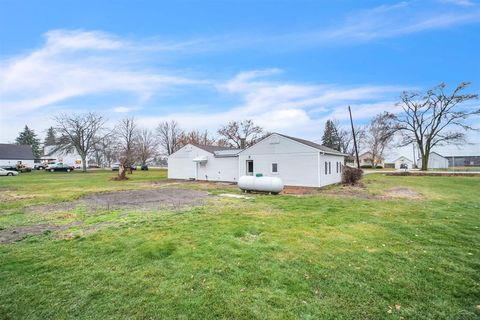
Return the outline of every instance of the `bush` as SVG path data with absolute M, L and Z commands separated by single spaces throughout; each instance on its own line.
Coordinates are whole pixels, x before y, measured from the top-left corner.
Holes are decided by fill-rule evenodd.
M 343 167 L 342 178 L 342 183 L 345 184 L 355 185 L 358 181 L 362 178 L 363 172 L 361 169 L 349 167 L 350 166 L 345 166 Z
M 366 169 L 371 169 L 372 167 L 372 165 L 361 165 L 361 168 Z

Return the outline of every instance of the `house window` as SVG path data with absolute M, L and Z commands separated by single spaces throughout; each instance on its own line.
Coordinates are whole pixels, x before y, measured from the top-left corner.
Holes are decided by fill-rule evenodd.
M 328 164 L 329 163 L 325 162 L 325 175 L 328 174 Z
M 336 172 L 339 173 L 339 162 L 336 162 Z
M 272 173 L 278 173 L 278 164 L 276 163 L 272 163 Z
M 329 174 L 331 174 L 331 162 L 328 162 L 328 166 Z

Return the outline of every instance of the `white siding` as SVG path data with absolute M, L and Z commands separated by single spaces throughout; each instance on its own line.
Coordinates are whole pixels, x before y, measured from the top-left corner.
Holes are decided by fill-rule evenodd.
M 173 179 L 195 179 L 196 173 L 196 169 L 195 171 L 196 163 L 192 161 L 195 157 L 208 156 L 210 153 L 191 145 L 187 145 L 182 148 L 168 157 L 168 178 Z
M 253 160 L 254 174 L 262 173 L 265 176 L 273 176 L 281 178 L 285 185 L 294 186 L 318 187 L 341 181 L 341 174 L 336 172 L 336 161 L 343 163 L 343 156 L 336 156 L 324 155 L 314 148 L 281 136 L 274 134 L 242 152 L 239 155 L 239 177 L 246 174 L 246 160 Z M 326 175 L 322 174 L 324 158 L 331 162 L 331 174 Z M 277 163 L 278 169 L 277 173 L 272 173 L 272 163 Z
M 192 145 L 187 145 L 168 157 L 168 178 L 173 179 L 191 179 L 215 181 L 238 182 L 238 157 L 221 157 L 217 158 L 211 153 Z M 198 164 L 192 160 L 199 157 L 205 157 L 207 162 Z
M 197 179 L 200 180 L 217 181 L 238 182 L 238 157 L 223 157 L 216 158 L 211 154 L 207 155 L 208 161 L 205 163 L 198 164 L 198 174 Z
M 33 168 L 34 166 L 34 161 L 33 159 L 31 160 L 17 159 L 19 160 L 11 159 L 0 159 L 0 166 L 16 166 L 16 164 L 20 161 L 22 161 L 20 162 L 28 167 Z
M 341 172 L 344 168 L 340 169 L 340 165 L 343 166 L 344 162 L 344 157 L 335 155 L 325 154 L 320 154 L 320 186 L 325 186 L 327 185 L 341 182 Z M 325 173 L 325 164 L 327 164 L 327 173 Z M 338 166 L 338 173 L 337 170 L 337 163 L 339 163 Z
M 443 169 L 448 168 L 448 160 L 445 158 L 435 153 L 431 153 L 429 157 L 428 164 L 428 169 Z

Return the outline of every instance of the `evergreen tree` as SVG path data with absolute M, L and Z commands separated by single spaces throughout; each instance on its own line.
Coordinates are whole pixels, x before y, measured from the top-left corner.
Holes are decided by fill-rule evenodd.
M 51 127 L 47 130 L 47 134 L 44 141 L 44 146 L 52 146 L 57 144 L 57 139 L 55 135 L 55 131 L 53 127 Z
M 40 146 L 40 141 L 34 131 L 30 129 L 26 124 L 23 131 L 19 133 L 19 135 L 16 139 L 16 143 L 20 145 L 29 145 L 32 147 L 32 151 L 35 158 L 39 158 L 41 157 Z
M 342 142 L 340 137 L 338 129 L 333 120 L 327 120 L 325 124 L 324 134 L 323 135 L 322 139 L 322 143 L 325 147 L 326 146 L 335 150 L 341 151 L 341 146 Z

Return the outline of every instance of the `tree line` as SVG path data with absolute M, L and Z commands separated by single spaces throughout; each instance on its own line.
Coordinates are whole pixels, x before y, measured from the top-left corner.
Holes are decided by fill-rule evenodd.
M 435 147 L 451 144 L 461 145 L 467 143 L 466 132 L 480 130 L 470 121 L 472 117 L 480 116 L 480 107 L 475 101 L 479 98 L 478 94 L 466 93 L 465 90 L 470 86 L 470 82 L 462 82 L 451 92 L 446 91 L 446 84 L 442 83 L 424 92 L 403 92 L 397 105 L 401 110 L 395 113 L 384 112 L 375 116 L 368 125 L 355 128 L 357 140 L 360 144 L 359 150 L 369 151 L 371 155 L 371 161 L 373 166 L 380 162 L 384 155 L 385 150 L 389 147 L 402 147 L 413 144 L 418 150 L 421 160 L 421 170 L 427 170 L 430 154 Z M 328 120 L 325 127 L 322 143 L 325 145 L 353 156 L 352 136 L 348 131 L 341 129 L 336 121 Z
M 133 117 L 119 120 L 113 128 L 107 128 L 105 116 L 92 112 L 81 114 L 62 114 L 54 118 L 55 126 L 48 129 L 43 146 L 53 146 L 56 151 L 76 152 L 81 156 L 84 171 L 86 171 L 87 157 L 93 157 L 97 163 L 109 166 L 115 161 L 120 161 L 121 175 L 133 164 L 139 162 L 144 164 L 161 154 L 170 155 L 187 144 L 214 145 L 242 149 L 252 145 L 269 134 L 251 120 L 232 121 L 218 129 L 215 136 L 208 131 L 185 130 L 174 120 L 161 122 L 154 130 L 141 128 Z M 377 115 L 366 125 L 355 127 L 358 149 L 371 152 L 371 161 L 374 166 L 380 162 L 389 146 L 403 146 L 414 144 L 418 149 L 422 159 L 421 170 L 427 170 L 430 153 L 434 147 L 447 144 L 460 144 L 466 142 L 465 133 L 470 130 L 479 130 L 469 122 L 470 117 L 480 115 L 480 107 L 473 102 L 479 98 L 477 94 L 463 93 L 470 83 L 463 82 L 450 93 L 446 93 L 446 87 L 443 83 L 425 92 L 403 92 L 398 105 L 401 111 L 396 113 L 384 112 Z M 322 141 L 323 145 L 353 156 L 354 152 L 353 137 L 350 130 L 342 127 L 337 120 L 331 119 L 326 121 Z M 39 158 L 41 154 L 40 141 L 34 131 L 26 126 L 18 137 L 15 143 L 31 145 L 35 157 Z

